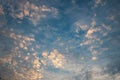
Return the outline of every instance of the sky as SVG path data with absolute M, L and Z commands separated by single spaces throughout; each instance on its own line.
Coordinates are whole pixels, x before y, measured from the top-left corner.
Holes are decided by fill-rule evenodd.
M 120 39 L 120 0 L 0 0 L 0 76 L 1 80 L 120 80 L 120 43 L 119 45 Z

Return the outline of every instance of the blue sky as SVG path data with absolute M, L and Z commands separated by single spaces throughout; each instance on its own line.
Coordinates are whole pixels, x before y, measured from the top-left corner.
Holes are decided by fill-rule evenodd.
M 120 0 L 19 0 L 21 1 L 15 0 L 0 0 L 0 66 L 0 77 L 6 80 L 64 80 L 119 80 L 120 78 L 120 47 L 119 43 L 120 39 L 120 27 L 119 29 L 120 23 Z

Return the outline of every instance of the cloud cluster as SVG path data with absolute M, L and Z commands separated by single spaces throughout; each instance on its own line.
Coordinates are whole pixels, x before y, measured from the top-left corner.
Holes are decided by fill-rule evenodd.
M 106 58 L 102 59 L 102 58 L 98 56 L 105 51 L 107 51 L 109 47 L 104 46 L 105 41 L 109 41 L 107 40 L 109 39 L 104 37 L 110 37 L 109 33 L 110 33 L 112 29 L 111 25 L 104 22 L 98 22 L 96 18 L 97 18 L 97 14 L 95 14 L 89 25 L 89 21 L 85 23 L 82 19 L 75 22 L 73 22 L 72 29 L 74 28 L 73 34 L 69 29 L 64 31 L 59 31 L 58 25 L 59 24 L 55 23 L 54 27 L 48 24 L 47 26 L 41 26 L 29 28 L 26 28 L 26 24 L 25 26 L 20 28 L 16 24 L 12 25 L 15 28 L 11 28 L 11 25 L 6 25 L 9 27 L 4 27 L 4 29 L 3 30 L 0 26 L 0 75 L 3 79 L 8 80 L 120 80 L 120 73 L 110 74 L 107 70 L 106 64 L 107 62 Z M 46 18 L 52 17 L 56 17 L 58 14 L 58 9 L 57 9 L 53 7 L 49 7 L 46 5 L 41 5 L 29 2 L 30 1 L 25 1 L 25 3 L 19 3 L 19 5 L 18 10 L 14 10 L 14 7 L 11 11 L 11 14 L 13 18 L 23 21 L 21 20 L 27 19 L 31 21 L 33 25 L 35 25 L 39 24 L 39 21 Z M 81 16 L 83 15 L 79 15 L 79 9 L 75 10 L 75 12 L 71 10 L 77 9 L 76 8 L 76 7 L 72 9 L 70 7 L 67 12 L 60 15 L 64 14 L 63 18 L 61 16 L 61 20 L 63 20 L 66 16 L 64 15 L 70 16 L 66 13 L 74 12 L 72 14 Z M 0 23 L 5 22 L 3 19 L 4 15 L 3 8 L 4 7 L 0 6 L 0 17 L 3 17 L 0 19 Z M 94 7 L 98 9 L 98 6 L 103 4 L 102 0 L 92 0 L 96 2 L 95 3 Z M 117 45 L 118 45 L 119 41 L 120 40 L 114 39 L 112 44 Z M 77 1 L 73 0 L 71 2 L 75 5 Z M 67 23 L 65 22 L 61 23 L 62 21 L 58 23 L 63 25 Z M 110 19 L 114 21 L 114 16 L 111 16 Z M 28 30 L 30 29 L 30 32 L 25 31 Z M 76 5 L 79 8 L 80 5 Z M 63 3 L 59 6 L 64 5 Z M 77 33 L 77 38 L 73 36 L 76 36 Z
M 40 5 L 36 5 L 32 3 L 31 3 L 28 1 L 27 0 L 24 4 L 22 3 L 18 4 L 20 5 L 18 11 L 19 9 L 19 13 L 17 10 L 17 13 L 14 9 L 11 14 L 14 18 L 22 19 L 26 18 L 32 22 L 34 24 L 32 25 L 36 25 L 39 24 L 40 20 L 44 18 L 50 17 L 51 16 L 56 17 L 58 13 L 58 10 L 56 8 L 52 7 L 47 7 L 46 5 L 42 5 L 38 6 Z
M 1 4 L 0 6 L 0 15 L 3 14 L 4 14 L 3 8 Z
M 105 4 L 106 3 L 102 0 L 94 0 L 94 8 L 96 8 L 100 6 L 104 6 Z
M 57 49 L 54 49 L 54 50 L 49 53 L 51 54 L 46 53 L 48 52 L 43 52 L 42 55 L 45 60 L 47 60 L 47 63 L 50 62 L 55 68 L 59 68 L 63 69 L 64 67 L 64 65 L 66 61 L 65 62 L 65 58 L 60 52 L 59 53 Z M 45 64 L 46 64 L 45 62 L 44 64 L 44 60 L 43 61 L 44 65 Z M 48 65 L 49 65 L 49 64 L 48 63 Z

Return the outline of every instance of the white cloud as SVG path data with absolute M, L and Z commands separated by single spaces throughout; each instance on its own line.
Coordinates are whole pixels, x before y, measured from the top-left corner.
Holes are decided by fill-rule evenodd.
M 26 17 L 35 25 L 39 24 L 40 20 L 43 18 L 45 18 L 49 16 L 50 15 L 45 14 L 48 13 L 52 14 L 51 15 L 51 16 L 56 17 L 58 13 L 58 10 L 56 8 L 52 7 L 47 7 L 46 5 L 38 6 L 34 4 L 27 1 L 25 4 L 21 3 L 20 4 L 19 9 L 17 9 L 21 11 L 18 13 L 17 13 L 13 10 L 12 16 L 16 18 L 22 19 Z
M 104 6 L 106 4 L 105 0 L 94 0 L 94 6 L 92 7 L 97 8 L 99 6 Z
M 82 31 L 85 31 L 89 29 L 89 26 L 87 24 L 83 23 L 79 20 L 75 22 L 74 22 L 71 28 L 71 30 L 72 32 L 77 33 L 79 34 L 81 30 Z M 79 35 L 75 35 L 78 36 L 79 36 Z
M 95 0 L 96 5 L 97 4 L 100 4 L 101 2 L 101 0 Z
M 3 14 L 4 14 L 3 8 L 1 4 L 0 6 L 0 15 Z
M 112 30 L 111 26 L 104 24 L 102 24 L 102 28 L 103 26 L 107 31 L 111 31 Z
M 55 68 L 59 68 L 63 69 L 64 67 L 65 59 L 64 54 L 63 56 L 60 52 L 59 53 L 57 49 L 54 49 L 54 50 L 49 53 L 51 54 L 46 53 L 48 52 L 43 52 L 42 55 L 44 59 L 43 60 L 44 63 L 48 58 L 48 62 L 49 60 Z M 48 65 L 50 65 L 49 63 Z
M 83 42 L 80 44 L 81 46 L 85 45 L 89 45 L 93 43 L 94 40 L 89 40 L 91 39 L 87 40 Z
M 95 1 L 94 7 L 98 7 L 101 3 L 102 5 L 102 0 L 95 0 Z
M 94 55 L 92 58 L 93 61 L 96 61 L 97 59 L 96 55 L 95 57 Z
M 0 27 L 2 24 L 2 26 L 6 25 L 6 21 L 7 23 L 6 18 L 4 14 L 3 6 L 1 4 L 0 6 Z
M 90 38 L 95 38 L 93 35 L 93 33 L 97 32 L 101 30 L 100 28 L 90 28 L 87 32 L 85 36 L 85 37 L 89 39 Z
M 82 29 L 83 30 L 87 30 L 88 28 L 89 27 L 85 24 L 83 25 L 79 23 L 75 23 L 75 27 L 76 26 Z

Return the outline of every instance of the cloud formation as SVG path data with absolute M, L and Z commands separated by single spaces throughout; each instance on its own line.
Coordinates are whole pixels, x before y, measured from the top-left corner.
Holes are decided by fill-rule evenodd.
M 56 17 L 58 13 L 58 10 L 56 8 L 52 7 L 48 7 L 45 5 L 38 6 L 34 4 L 29 2 L 30 1 L 26 1 L 23 5 L 23 3 L 20 3 L 19 10 L 18 8 L 19 12 L 17 14 L 16 11 L 13 10 L 11 14 L 14 18 L 17 18 L 22 19 L 26 18 L 31 21 L 33 25 L 35 25 L 39 24 L 40 20 L 44 18 L 49 17 L 48 12 L 50 15 L 51 16 Z

